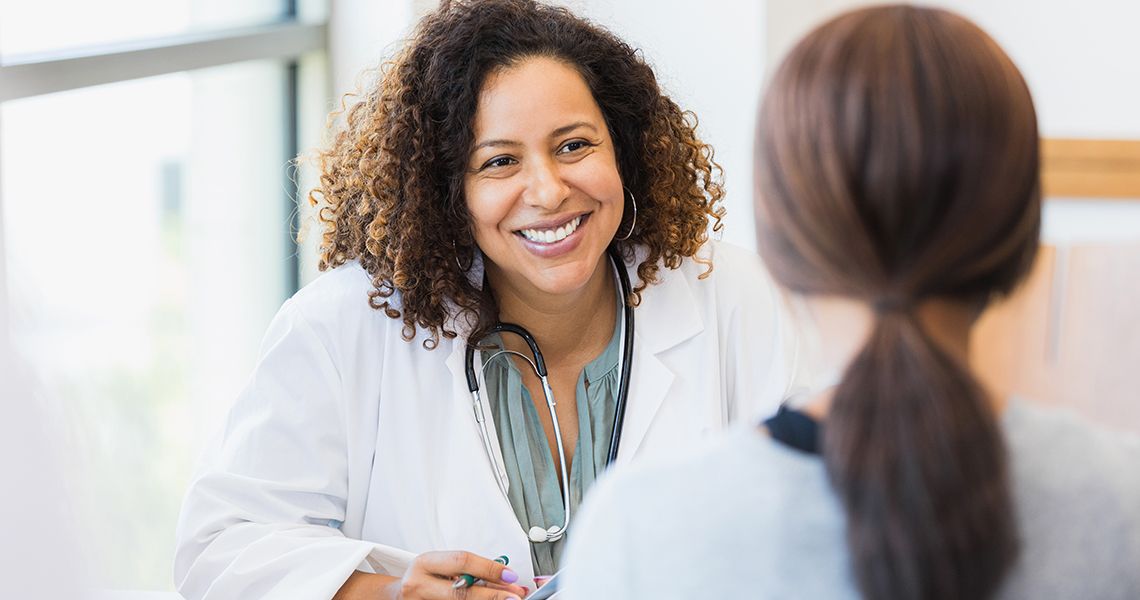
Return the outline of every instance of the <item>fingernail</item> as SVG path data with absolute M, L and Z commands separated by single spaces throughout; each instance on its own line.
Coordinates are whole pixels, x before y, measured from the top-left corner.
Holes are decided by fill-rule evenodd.
M 519 578 L 518 574 L 508 568 L 509 569 L 504 569 L 501 575 L 501 580 L 506 583 L 515 583 Z

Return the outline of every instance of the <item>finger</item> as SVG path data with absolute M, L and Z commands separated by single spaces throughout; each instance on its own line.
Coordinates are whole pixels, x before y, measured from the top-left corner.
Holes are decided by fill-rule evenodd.
M 479 585 L 474 587 L 466 588 L 454 589 L 450 600 L 522 600 L 526 593 L 525 589 L 516 590 L 502 589 L 498 589 L 488 586 Z
M 445 552 L 430 552 L 420 555 L 417 560 L 426 572 L 442 577 L 453 579 L 462 574 L 468 574 L 491 583 L 513 584 L 518 581 L 518 575 L 503 564 L 469 552 L 459 551 L 449 551 Z
M 450 579 L 439 577 L 421 577 L 414 584 L 407 582 L 401 592 L 405 598 L 415 598 L 419 600 L 521 600 L 527 595 L 527 589 L 514 586 L 492 587 L 481 584 L 471 587 L 454 588 Z
M 452 579 L 430 575 L 422 572 L 417 575 L 403 580 L 399 592 L 399 598 L 422 600 L 522 600 L 526 595 L 528 591 L 517 586 L 505 586 L 492 588 L 481 584 L 472 587 L 454 588 Z
M 483 581 L 477 585 L 489 587 L 487 588 L 506 591 L 519 596 L 520 598 L 525 596 L 528 592 L 528 588 L 515 584 L 501 584 L 491 583 Z

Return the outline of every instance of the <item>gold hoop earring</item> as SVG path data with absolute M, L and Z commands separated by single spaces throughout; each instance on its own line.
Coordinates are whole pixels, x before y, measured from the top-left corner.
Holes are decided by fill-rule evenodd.
M 472 266 L 474 261 L 473 258 L 469 261 L 467 266 L 465 268 L 461 263 L 459 258 L 459 254 L 456 243 L 454 240 L 452 241 L 453 249 L 454 259 L 458 268 L 459 268 L 460 272 L 466 273 Z
M 634 231 L 636 226 L 637 214 L 637 206 L 635 198 L 631 191 L 627 188 L 623 187 L 624 193 L 628 194 L 633 208 L 633 214 L 630 226 L 628 232 L 623 236 L 613 238 L 617 241 L 623 241 L 628 240 Z

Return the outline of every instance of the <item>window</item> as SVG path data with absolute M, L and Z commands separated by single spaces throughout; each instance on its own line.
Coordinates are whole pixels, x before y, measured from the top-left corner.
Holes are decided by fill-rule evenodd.
M 303 23 L 277 0 L 234 2 L 186 0 L 157 8 L 139 0 L 105 3 L 0 1 L 1 40 L 0 75 L 0 220 L 3 266 L 12 344 L 32 368 L 44 399 L 60 406 L 68 433 L 70 490 L 97 585 L 104 588 L 170 590 L 175 519 L 197 456 L 252 371 L 261 335 L 278 306 L 298 285 L 297 245 L 293 242 L 298 175 L 289 166 L 312 126 L 322 124 L 328 95 L 323 83 L 324 23 Z M 127 37 L 193 30 L 193 34 L 137 41 Z M 89 33 L 68 32 L 69 23 L 82 23 Z M 83 48 L 77 45 L 113 41 L 122 44 Z M 133 19 L 101 18 L 126 11 Z M 66 53 L 18 54 L 67 48 Z M 246 25 L 240 29 L 210 29 L 218 25 Z
M 260 24 L 287 16 L 289 6 L 280 0 L 244 0 L 233 2 L 201 0 L 103 0 L 99 2 L 81 2 L 73 0 L 0 0 L 0 54 L 7 55 L 48 52 L 80 47 L 150 38 L 167 35 Z

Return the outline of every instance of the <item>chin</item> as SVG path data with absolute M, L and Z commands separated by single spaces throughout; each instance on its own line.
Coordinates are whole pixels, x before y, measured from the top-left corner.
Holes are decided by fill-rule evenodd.
M 594 273 L 598 261 L 581 260 L 544 269 L 535 274 L 535 278 L 531 280 L 532 285 L 546 293 L 554 295 L 572 294 L 586 287 Z

